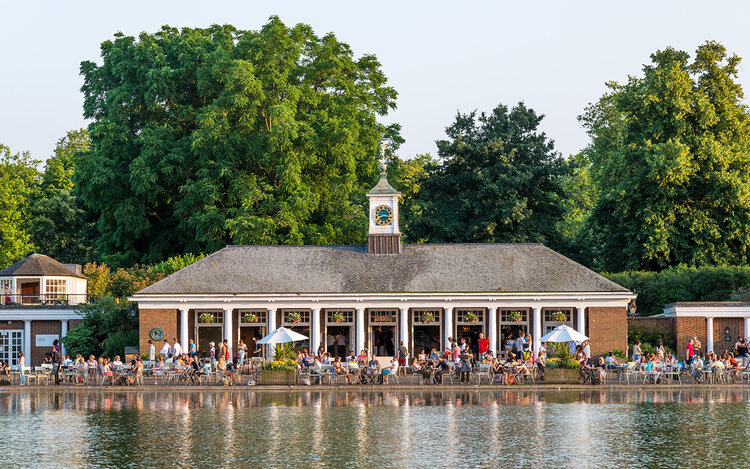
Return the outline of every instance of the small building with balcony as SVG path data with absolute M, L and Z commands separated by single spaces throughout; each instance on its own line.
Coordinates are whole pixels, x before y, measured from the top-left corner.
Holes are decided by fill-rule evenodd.
M 69 329 L 75 326 L 82 317 L 76 306 L 87 302 L 87 281 L 79 264 L 63 264 L 47 256 L 35 253 L 0 271 L 0 361 L 15 366 L 18 361 L 18 353 L 23 350 L 27 364 L 36 365 L 43 361 L 46 353 L 51 352 L 53 340 L 64 337 Z

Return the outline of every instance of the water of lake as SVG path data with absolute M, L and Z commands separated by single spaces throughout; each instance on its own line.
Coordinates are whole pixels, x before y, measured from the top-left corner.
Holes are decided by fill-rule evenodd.
M 750 465 L 749 434 L 750 388 L 712 389 L 613 390 L 593 389 L 582 391 L 402 391 L 318 391 L 278 392 L 239 390 L 140 391 L 112 392 L 95 390 L 0 393 L 0 453 L 3 467 L 290 467 L 384 467 L 701 467 L 740 467 Z

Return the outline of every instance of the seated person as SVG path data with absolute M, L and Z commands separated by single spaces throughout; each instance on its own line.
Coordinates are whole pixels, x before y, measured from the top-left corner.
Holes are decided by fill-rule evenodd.
M 411 366 L 412 370 L 416 373 L 422 370 L 423 367 L 421 366 L 419 360 L 418 362 L 417 357 L 414 357 L 412 361 Z
M 366 350 L 363 349 L 357 357 L 357 363 L 360 365 L 366 365 L 367 363 L 367 358 L 368 358 Z
M 394 357 L 389 367 L 383 368 L 382 373 L 384 383 L 388 385 L 388 376 L 392 374 L 396 374 L 399 370 L 399 366 L 398 357 Z
M 333 370 L 336 375 L 345 375 L 348 384 L 353 384 L 352 381 L 351 376 L 349 372 L 343 365 L 339 357 L 337 357 L 333 364 Z
M 618 363 L 612 352 L 610 351 L 607 356 L 604 360 L 605 364 L 606 369 L 616 369 L 618 364 Z
M 436 349 L 437 348 L 432 348 L 430 355 L 428 357 L 428 361 L 430 361 L 433 365 L 438 363 L 439 357 L 439 355 Z
M 70 356 L 64 356 L 62 362 L 62 366 L 64 366 L 68 367 L 73 365 L 73 361 L 71 360 Z
M 444 373 L 450 373 L 451 367 L 446 361 L 443 357 L 439 357 L 437 362 L 435 366 L 436 366 L 434 377 L 436 384 L 442 384 L 442 378 Z
M 485 353 L 482 359 L 481 364 L 492 364 L 493 359 L 492 354 L 492 352 L 489 352 Z
M 162 376 L 164 372 L 165 366 L 164 360 L 163 356 L 159 356 L 158 360 L 156 362 L 153 366 L 152 368 L 152 372 L 154 376 Z
M 118 367 L 122 366 L 123 364 L 121 360 L 119 355 L 116 355 L 112 363 L 113 366 Z
M 423 362 L 427 360 L 427 354 L 426 354 L 423 349 L 419 354 L 418 357 L 419 362 Z M 416 356 L 415 358 L 417 358 Z

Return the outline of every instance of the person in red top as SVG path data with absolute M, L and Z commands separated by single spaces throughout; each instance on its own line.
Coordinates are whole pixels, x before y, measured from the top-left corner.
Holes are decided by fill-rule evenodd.
M 483 333 L 479 333 L 478 346 L 478 351 L 480 359 L 487 353 L 489 346 L 489 340 L 484 337 Z

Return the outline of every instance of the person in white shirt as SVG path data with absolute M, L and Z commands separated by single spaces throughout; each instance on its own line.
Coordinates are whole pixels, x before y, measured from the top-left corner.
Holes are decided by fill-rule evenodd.
M 584 345 L 583 350 L 586 356 L 587 360 L 589 360 L 591 359 L 590 344 L 588 340 L 587 339 L 584 343 Z
M 71 360 L 69 356 L 65 356 L 62 361 L 62 366 L 71 366 L 73 365 L 73 361 Z
M 180 357 L 182 354 L 182 348 L 180 344 L 175 337 L 174 342 L 174 347 L 173 345 L 174 354 L 172 354 L 176 357 Z
M 166 339 L 164 339 L 164 343 L 160 353 L 164 358 L 165 360 L 169 357 L 169 353 L 171 349 L 170 345 Z
M 148 359 L 150 361 L 154 361 L 155 359 L 155 347 L 152 341 L 152 340 L 149 339 L 148 342 L 149 346 Z
M 121 360 L 119 355 L 117 356 L 115 356 L 114 361 L 113 359 L 112 365 L 116 367 L 121 367 L 123 364 Z

